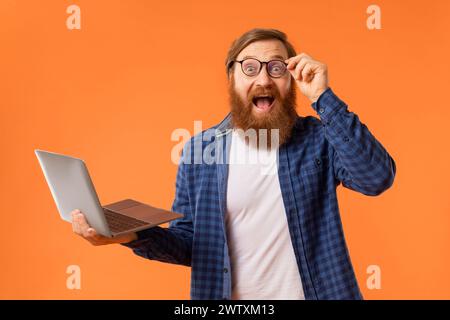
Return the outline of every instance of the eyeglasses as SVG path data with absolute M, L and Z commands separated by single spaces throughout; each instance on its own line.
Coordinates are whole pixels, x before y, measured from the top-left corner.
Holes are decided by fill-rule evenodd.
M 235 60 L 230 62 L 230 68 L 232 63 L 236 62 L 241 64 L 241 68 L 244 74 L 250 77 L 257 76 L 260 72 L 262 68 L 263 64 L 267 64 L 266 68 L 269 75 L 274 78 L 278 78 L 282 77 L 285 73 L 287 69 L 287 63 L 281 60 L 272 60 L 265 62 L 260 61 L 254 58 L 249 58 L 239 61 Z

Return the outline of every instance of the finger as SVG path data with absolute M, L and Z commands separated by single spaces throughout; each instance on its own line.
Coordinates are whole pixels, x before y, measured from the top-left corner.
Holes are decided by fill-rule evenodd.
M 85 237 L 88 235 L 87 231 L 90 227 L 86 220 L 84 215 L 81 213 L 80 213 L 76 215 L 76 220 L 78 223 L 81 234 Z
M 296 57 L 293 57 L 284 62 L 287 62 L 287 64 L 286 68 L 289 70 L 293 70 L 300 59 Z
M 98 234 L 94 228 L 90 227 L 87 230 L 88 237 L 93 240 L 97 241 L 104 240 L 105 237 L 102 236 Z
M 305 57 L 309 57 L 310 59 L 310 56 L 305 53 L 301 53 L 295 56 L 293 56 L 285 60 L 285 62 L 293 61 L 297 61 L 298 62 L 301 58 Z
M 84 239 L 90 242 L 91 244 L 96 245 L 98 244 L 98 240 L 100 240 L 96 237 L 98 236 L 94 231 L 94 229 L 89 227 L 84 231 L 83 235 L 82 235 Z
M 73 221 L 77 213 L 78 215 L 81 211 L 78 209 L 76 209 L 70 212 L 70 213 L 72 220 Z
M 305 80 L 303 81 L 309 82 L 310 76 L 314 69 L 314 65 L 310 63 L 309 63 L 307 64 L 306 64 L 302 71 L 302 78 Z
M 287 63 L 288 63 L 287 68 L 290 69 L 294 69 L 299 62 L 304 58 L 310 58 L 311 60 L 311 57 L 305 53 L 302 53 L 298 55 L 290 58 L 284 61 Z
M 80 229 L 78 223 L 79 222 L 73 221 L 72 224 L 72 229 L 75 234 L 80 235 L 81 233 L 80 234 Z
M 308 61 L 307 58 L 302 58 L 297 65 L 294 71 L 294 78 L 299 80 L 300 81 L 302 80 L 302 76 L 301 78 L 302 73 L 301 73 L 304 67 Z
M 292 70 L 295 69 L 296 66 L 301 59 L 301 57 L 297 56 L 293 57 L 288 61 L 288 62 L 287 66 L 286 66 L 288 70 Z
M 79 212 L 80 214 L 80 210 L 76 209 L 71 212 L 72 222 L 72 228 L 74 233 L 79 234 L 80 234 L 80 230 L 78 222 L 76 216 Z
M 297 64 L 302 58 L 306 56 L 306 54 L 302 53 L 298 55 L 297 55 L 286 60 L 285 61 L 287 64 L 288 62 L 287 68 L 290 69 L 294 69 Z
M 303 80 L 302 75 L 303 67 L 304 69 L 305 65 L 310 61 L 306 58 L 303 58 L 298 64 L 295 69 L 294 74 L 294 78 L 298 80 L 298 81 L 302 81 Z
M 96 230 L 92 228 L 89 228 L 88 231 L 88 238 L 91 243 L 95 245 L 104 245 L 113 243 L 117 242 L 117 241 L 110 238 L 104 236 L 100 234 L 98 234 Z

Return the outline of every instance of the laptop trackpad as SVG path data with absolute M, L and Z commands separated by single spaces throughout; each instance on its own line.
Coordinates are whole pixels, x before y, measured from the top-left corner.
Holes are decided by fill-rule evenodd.
M 156 208 L 138 201 L 130 199 L 126 199 L 124 200 L 103 206 L 105 208 L 137 219 L 156 225 L 178 218 L 183 215 L 176 213 L 158 208 Z
M 119 210 L 118 212 L 137 219 L 153 224 L 159 224 L 163 222 L 163 221 L 167 221 L 170 217 L 170 212 L 161 209 L 155 208 L 145 204 L 140 204 L 131 207 Z

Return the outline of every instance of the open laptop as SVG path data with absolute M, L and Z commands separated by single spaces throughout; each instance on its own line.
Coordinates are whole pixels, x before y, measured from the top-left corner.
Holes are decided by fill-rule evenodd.
M 113 237 L 130 232 L 134 232 L 149 228 L 182 217 L 182 214 L 169 211 L 153 207 L 135 200 L 127 199 L 107 205 L 101 205 L 93 184 L 84 161 L 80 159 L 56 153 L 40 150 L 35 150 L 38 159 L 58 210 L 62 219 L 71 223 L 71 212 L 76 209 L 80 209 L 85 216 L 89 225 L 95 229 L 98 233 L 108 237 Z

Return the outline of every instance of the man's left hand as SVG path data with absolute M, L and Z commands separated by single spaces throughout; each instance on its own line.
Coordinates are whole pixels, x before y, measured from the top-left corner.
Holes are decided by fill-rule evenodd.
M 328 87 L 328 70 L 327 65 L 315 60 L 305 53 L 301 53 L 284 61 L 288 63 L 287 68 L 288 70 L 294 78 L 301 92 L 312 102 L 316 102 L 319 97 Z

